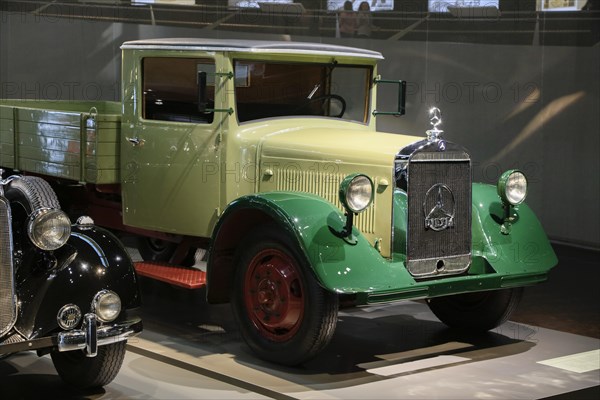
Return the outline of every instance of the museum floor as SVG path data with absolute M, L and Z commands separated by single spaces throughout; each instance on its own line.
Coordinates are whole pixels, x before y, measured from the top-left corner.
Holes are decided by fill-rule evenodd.
M 422 302 L 409 302 L 370 308 L 352 309 L 341 312 L 336 333 L 331 344 L 320 356 L 299 368 L 285 368 L 257 360 L 237 334 L 227 306 L 207 306 L 203 301 L 204 292 L 179 289 L 161 283 L 142 279 L 144 332 L 129 343 L 124 365 L 116 379 L 104 389 L 90 392 L 80 392 L 65 386 L 56 374 L 49 357 L 38 358 L 35 354 L 23 354 L 0 361 L 0 386 L 3 399 L 47 398 L 76 399 L 250 399 L 263 398 L 288 399 L 600 399 L 600 318 L 598 252 L 555 245 L 560 264 L 552 272 L 549 282 L 528 289 L 518 310 L 511 321 L 482 337 L 461 336 L 446 329 Z

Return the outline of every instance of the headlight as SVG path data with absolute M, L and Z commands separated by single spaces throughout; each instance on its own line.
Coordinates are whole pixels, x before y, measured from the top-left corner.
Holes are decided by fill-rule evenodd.
M 60 210 L 52 209 L 41 209 L 32 214 L 28 223 L 28 236 L 35 246 L 43 250 L 56 250 L 65 244 L 70 237 L 71 229 L 71 225 L 70 220 L 66 214 Z
M 372 181 L 368 176 L 361 174 L 353 174 L 348 176 L 341 182 L 339 190 L 339 198 L 344 207 L 348 210 L 354 213 L 358 213 L 364 211 L 371 203 L 373 199 L 374 186 Z
M 121 301 L 119 297 L 115 292 L 108 290 L 104 290 L 96 294 L 92 303 L 92 310 L 97 316 L 100 321 L 105 322 L 110 322 L 116 319 L 119 314 L 121 310 Z
M 525 176 L 521 171 L 515 170 L 509 170 L 502 174 L 498 182 L 498 193 L 504 202 L 513 205 L 517 205 L 521 203 L 525 200 L 527 193 L 527 180 Z

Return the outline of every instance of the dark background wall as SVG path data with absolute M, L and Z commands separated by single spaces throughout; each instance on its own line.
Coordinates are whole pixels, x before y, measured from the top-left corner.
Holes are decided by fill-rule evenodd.
M 473 158 L 475 180 L 494 183 L 503 170 L 516 167 L 525 170 L 530 182 L 529 204 L 535 209 L 551 239 L 600 249 L 600 143 L 600 46 L 546 45 L 536 35 L 526 44 L 495 44 L 421 40 L 337 39 L 331 36 L 314 37 L 250 34 L 244 33 L 243 38 L 318 41 L 367 48 L 382 52 L 386 58 L 379 66 L 383 77 L 404 79 L 409 82 L 407 115 L 401 118 L 379 117 L 377 123 L 380 130 L 421 135 L 429 128 L 427 110 L 434 105 L 443 110 L 445 137 L 468 148 Z M 241 38 L 240 33 L 204 29 L 38 16 L 23 12 L 0 12 L 0 97 L 19 98 L 120 100 L 120 44 L 127 40 L 157 37 L 200 37 Z M 394 91 L 381 91 L 378 100 L 381 105 L 395 104 Z

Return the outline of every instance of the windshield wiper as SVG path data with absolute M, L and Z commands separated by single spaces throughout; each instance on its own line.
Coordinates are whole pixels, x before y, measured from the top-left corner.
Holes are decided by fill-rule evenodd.
M 329 79 L 334 69 L 337 65 L 338 64 L 337 60 L 334 59 L 328 66 L 328 71 L 324 79 L 325 84 Z M 318 82 L 313 88 L 311 92 L 308 94 L 307 99 L 311 100 L 314 95 L 319 89 L 321 86 L 320 82 L 319 84 Z

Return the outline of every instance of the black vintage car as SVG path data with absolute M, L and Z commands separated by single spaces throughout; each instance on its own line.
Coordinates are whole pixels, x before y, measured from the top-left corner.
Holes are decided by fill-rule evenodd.
M 140 303 L 138 284 L 130 257 L 117 239 L 109 232 L 94 225 L 90 218 L 81 217 L 74 225 L 60 207 L 56 195 L 48 183 L 41 178 L 29 176 L 14 176 L 4 179 L 0 177 L 0 359 L 18 352 L 35 350 L 40 355 L 50 354 L 55 368 L 64 381 L 79 388 L 100 387 L 112 381 L 120 369 L 124 358 L 127 339 L 139 333 L 142 328 L 141 319 L 133 314 Z

